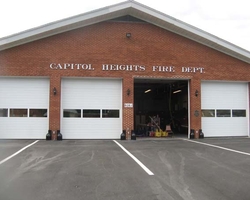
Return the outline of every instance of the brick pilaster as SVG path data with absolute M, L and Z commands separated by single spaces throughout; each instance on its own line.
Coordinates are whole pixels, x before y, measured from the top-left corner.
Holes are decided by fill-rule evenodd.
M 123 106 L 123 130 L 126 130 L 127 134 L 125 138 L 130 139 L 131 135 L 131 130 L 135 129 L 134 128 L 134 90 L 134 81 L 132 77 L 126 77 L 126 79 L 123 79 Z M 125 104 L 132 104 L 132 107 L 125 107 Z
M 200 128 L 201 130 L 201 83 L 200 79 L 196 79 L 192 78 L 190 82 L 190 129 L 194 129 L 196 134 L 196 138 L 197 138 L 197 134 L 199 130 Z M 196 93 L 197 91 L 197 95 Z
M 60 117 L 61 99 L 61 80 L 60 76 L 52 76 L 50 80 L 50 96 L 49 94 L 50 99 L 49 116 L 49 129 L 53 131 L 52 132 L 59 130 L 60 130 Z M 56 94 L 54 94 L 54 87 L 56 90 Z

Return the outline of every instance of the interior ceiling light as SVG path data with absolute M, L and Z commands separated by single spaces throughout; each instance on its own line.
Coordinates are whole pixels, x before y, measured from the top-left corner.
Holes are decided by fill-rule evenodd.
M 183 90 L 177 90 L 173 92 L 173 94 L 181 92 Z
M 147 93 L 151 91 L 151 89 L 149 89 L 144 92 Z

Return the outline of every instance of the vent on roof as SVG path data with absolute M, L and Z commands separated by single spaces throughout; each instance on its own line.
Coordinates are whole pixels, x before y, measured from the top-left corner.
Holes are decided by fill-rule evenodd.
M 129 15 L 125 15 L 127 16 L 124 16 L 112 19 L 111 21 L 119 21 L 122 22 L 120 21 L 129 22 L 146 22 L 144 21 Z

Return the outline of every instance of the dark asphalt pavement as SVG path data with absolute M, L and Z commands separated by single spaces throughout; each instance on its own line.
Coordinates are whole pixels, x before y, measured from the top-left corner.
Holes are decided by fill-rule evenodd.
M 155 174 L 150 176 L 112 140 L 75 140 L 49 141 L 41 140 L 4 163 L 0 164 L 0 200 L 76 200 L 80 199 L 89 200 L 237 200 L 250 200 L 250 156 L 208 146 L 179 139 L 169 139 L 143 140 L 132 141 L 116 140 Z M 214 139 L 194 140 L 196 141 L 220 146 L 250 153 L 250 138 L 231 138 L 229 139 Z M 0 162 L 7 157 L 34 141 L 35 140 L 0 140 Z

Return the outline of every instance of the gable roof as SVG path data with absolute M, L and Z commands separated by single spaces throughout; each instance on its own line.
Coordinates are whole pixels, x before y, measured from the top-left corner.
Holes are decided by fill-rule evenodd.
M 250 52 L 233 44 L 197 28 L 179 20 L 132 0 L 130 0 L 110 6 L 109 6 L 89 12 L 68 18 L 54 22 L 12 35 L 0 39 L 0 51 L 23 44 L 44 38 L 61 33 L 97 23 L 128 15 L 142 20 L 190 39 L 207 46 L 224 53 L 236 58 L 245 62 L 250 63 Z

